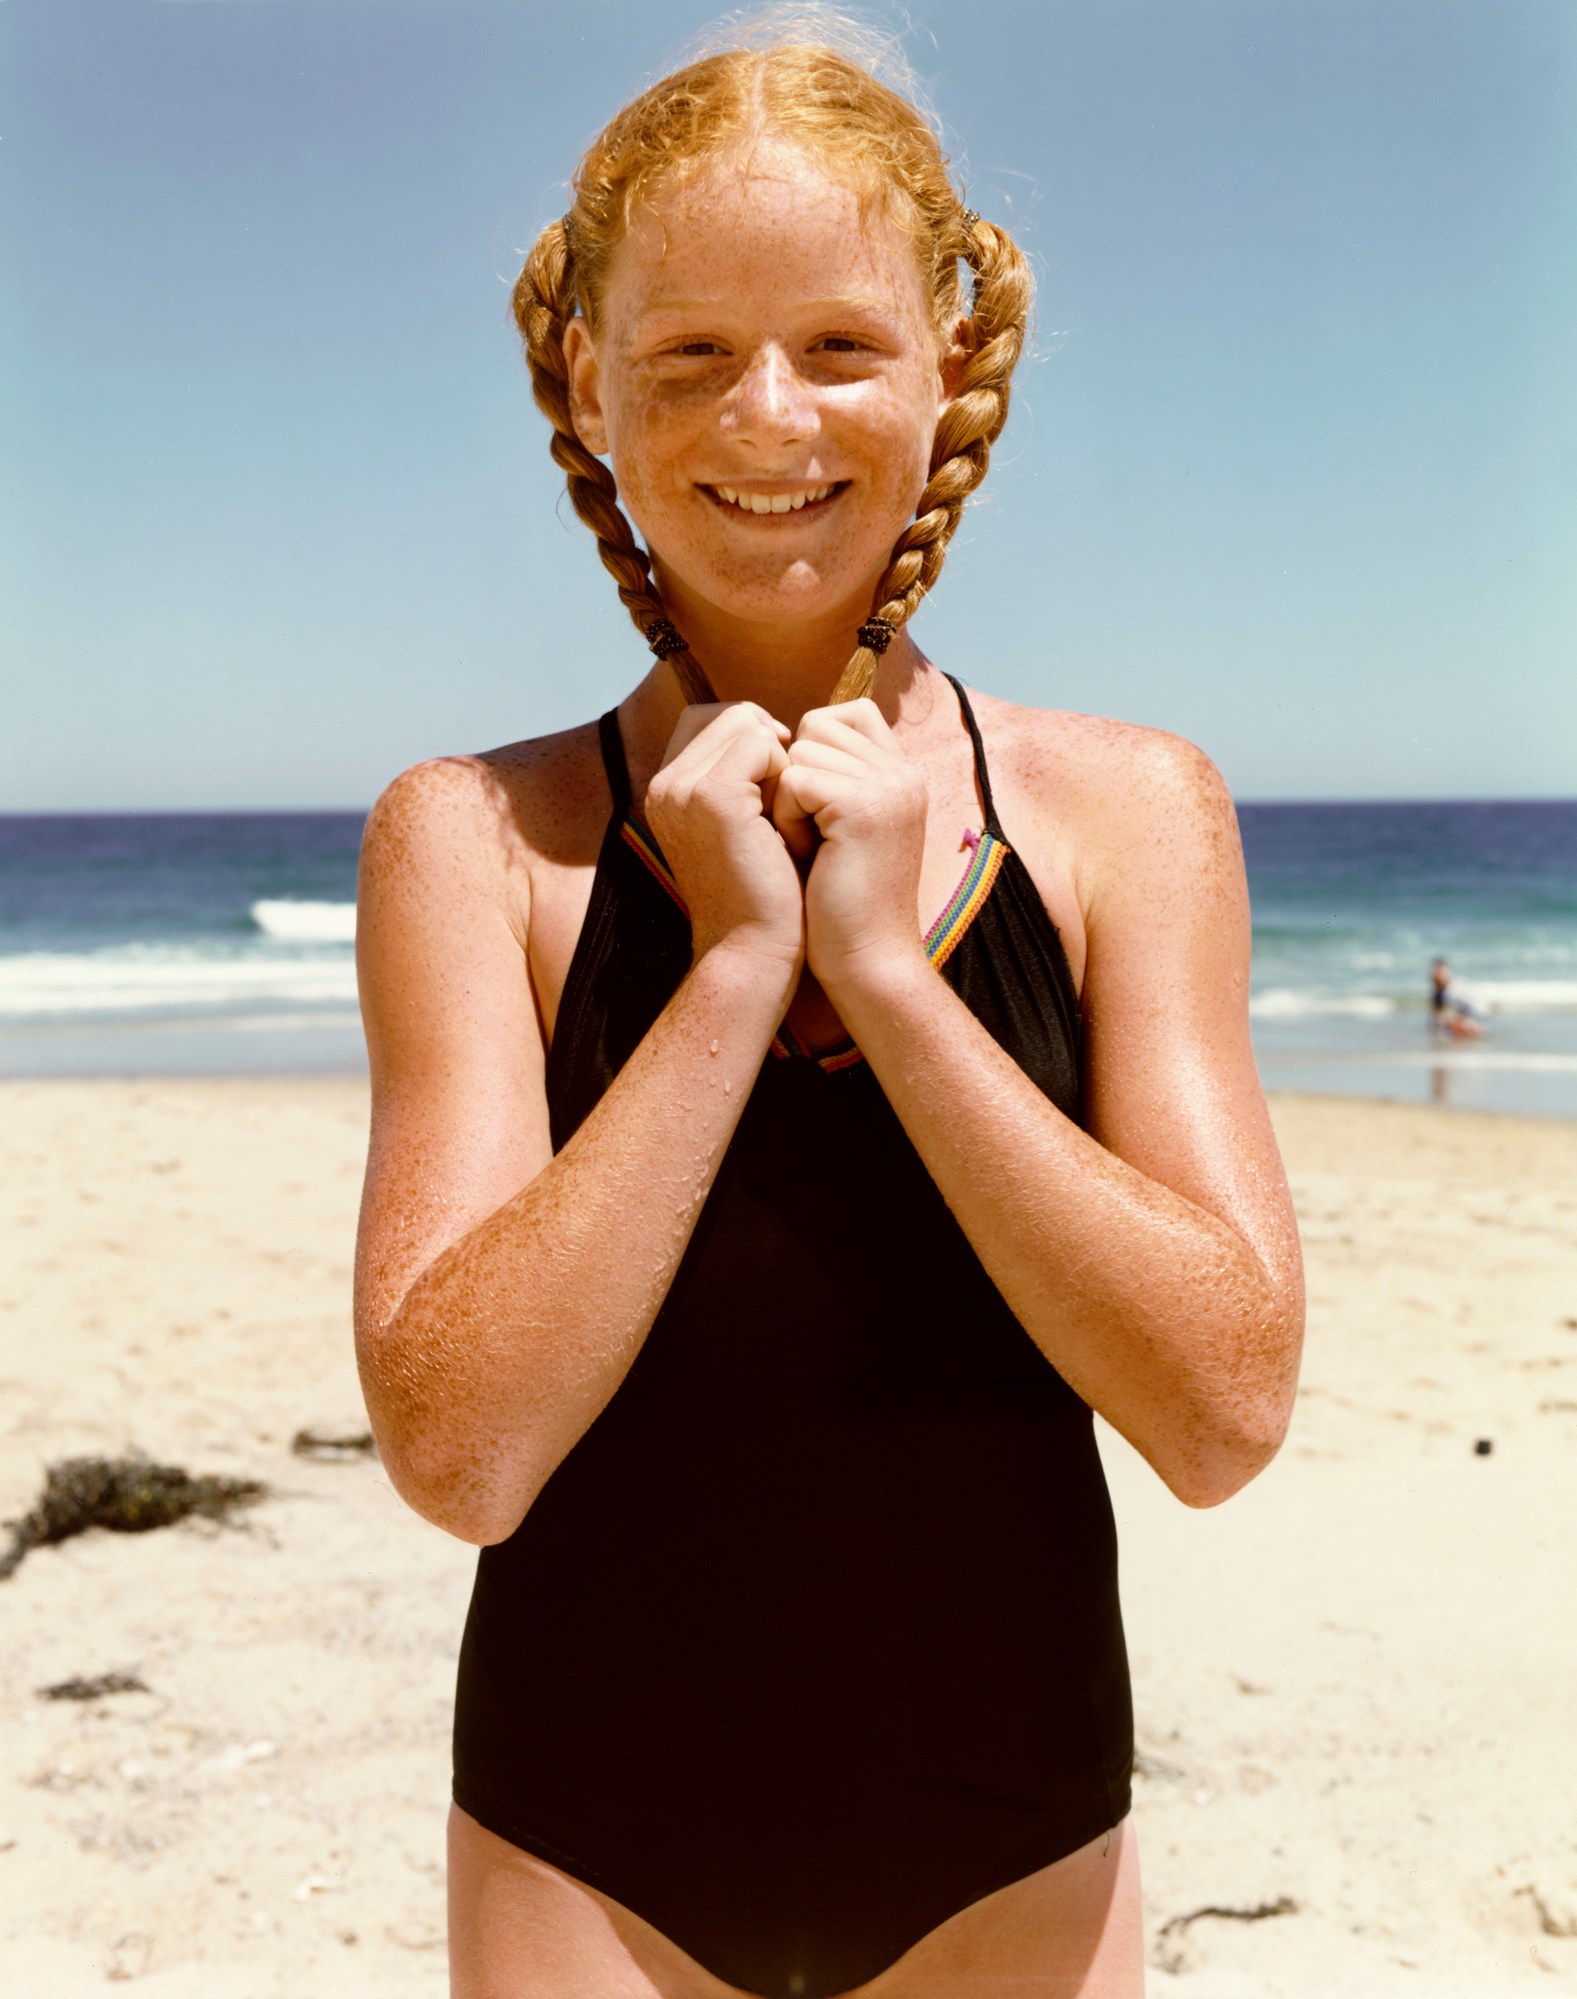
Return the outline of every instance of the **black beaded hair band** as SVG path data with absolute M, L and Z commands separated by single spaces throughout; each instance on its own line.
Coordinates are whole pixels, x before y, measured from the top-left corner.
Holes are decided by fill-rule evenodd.
M 664 661 L 671 655 L 688 649 L 687 642 L 674 624 L 669 619 L 658 617 L 644 627 L 644 635 L 649 646 L 660 662 Z
M 674 624 L 666 618 L 656 618 L 644 627 L 644 635 L 649 646 L 659 660 L 665 660 L 674 653 L 687 650 L 687 642 Z M 898 627 L 890 621 L 874 615 L 858 628 L 857 639 L 859 644 L 877 654 L 884 653 L 897 633 Z

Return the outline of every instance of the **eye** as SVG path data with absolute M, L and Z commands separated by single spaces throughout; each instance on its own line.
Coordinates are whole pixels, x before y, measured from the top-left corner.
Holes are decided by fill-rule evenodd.
M 717 343 L 707 340 L 696 340 L 684 343 L 672 350 L 676 354 L 688 357 L 703 357 L 716 354 L 721 351 Z
M 829 335 L 823 337 L 817 344 L 822 350 L 837 353 L 854 353 L 860 351 L 863 343 L 852 336 L 840 335 Z

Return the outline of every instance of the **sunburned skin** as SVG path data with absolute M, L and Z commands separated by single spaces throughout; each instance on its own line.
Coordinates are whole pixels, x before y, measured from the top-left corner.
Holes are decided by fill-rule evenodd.
M 599 331 L 576 319 L 566 338 L 575 425 L 588 446 L 608 453 L 623 503 L 652 549 L 668 613 L 714 669 L 713 683 L 722 699 L 733 696 L 740 638 L 786 667 L 833 635 L 845 654 L 895 537 L 926 482 L 932 438 L 961 356 L 936 327 L 910 251 L 895 226 L 845 184 L 811 168 L 799 148 L 763 137 L 638 218 L 619 251 Z M 721 499 L 723 491 L 770 501 L 832 486 L 826 497 L 799 510 L 764 514 Z
M 382 1460 L 401 1494 L 431 1521 L 478 1545 L 504 1540 L 619 1387 L 661 1306 L 774 1033 L 787 1015 L 813 1045 L 850 1032 L 989 1276 L 1048 1361 L 1194 1506 L 1220 1502 L 1269 1461 L 1290 1413 L 1302 1323 L 1301 1273 L 1291 1206 L 1254 1068 L 1247 1019 L 1248 909 L 1231 799 L 1206 757 L 1165 733 L 976 697 L 999 816 L 1060 932 L 1082 1001 L 1086 1098 L 1081 1125 L 1057 1112 L 926 961 L 920 938 L 955 886 L 983 813 L 955 695 L 904 629 L 883 657 L 870 701 L 823 706 L 919 491 L 965 335 L 935 327 L 902 233 L 795 147 L 773 141 L 697 175 L 620 249 L 597 335 L 575 320 L 566 343 L 583 441 L 611 455 L 622 496 L 650 545 L 665 604 L 708 671 L 722 706 L 686 712 L 668 669 L 652 670 L 618 710 L 633 789 L 685 895 L 695 941 L 691 971 L 591 1115 L 556 1156 L 550 1142 L 543 1069 L 610 805 L 592 728 L 414 768 L 378 800 L 365 835 L 357 949 L 373 1078 L 373 1134 L 358 1251 L 357 1353 Z M 457 1818 L 455 1887 L 471 1954 L 457 1957 L 456 1999 L 714 1993 L 581 1885 L 538 1862 L 505 1866 Z M 935 1956 L 929 1983 L 877 1980 L 869 1999 L 970 1999 L 1003 1991 L 1132 1999 L 1141 1991 L 1136 1867 L 1097 1869 L 1029 1876 Z M 1111 1953 L 1056 1955 L 1067 1907 L 1124 1940 Z M 575 1969 L 555 1984 L 541 1973 L 554 1938 L 572 1940 Z M 1050 1970 L 1015 1989 L 1028 1936 Z M 832 488 L 782 513 L 753 504 Z

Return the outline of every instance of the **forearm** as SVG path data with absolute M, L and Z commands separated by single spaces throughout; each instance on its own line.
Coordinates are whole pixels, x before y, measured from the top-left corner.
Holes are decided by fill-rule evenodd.
M 714 951 L 695 966 L 585 1123 L 538 1176 L 445 1251 L 414 1281 L 386 1323 L 362 1333 L 362 1377 L 381 1450 L 402 1494 L 425 1516 L 469 1541 L 494 1541 L 511 1533 L 546 1480 L 619 1387 L 663 1301 L 780 1018 L 786 996 L 753 965 Z
M 1286 1257 L 1266 1257 L 1229 1224 L 1118 1158 L 1056 1109 L 935 972 L 921 959 L 833 997 L 931 1175 L 1008 1305 L 1068 1384 L 1138 1448 L 1179 1495 L 1198 1505 L 1223 1498 L 1269 1460 L 1285 1428 L 1295 1374 L 1301 1304 L 1295 1242 Z

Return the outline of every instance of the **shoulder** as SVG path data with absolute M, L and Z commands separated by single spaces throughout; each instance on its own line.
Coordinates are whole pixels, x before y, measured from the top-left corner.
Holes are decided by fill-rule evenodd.
M 523 1010 L 535 1017 L 528 989 L 533 943 L 547 912 L 563 901 L 553 893 L 560 871 L 593 861 L 609 807 L 593 728 L 470 755 L 432 758 L 406 769 L 387 786 L 371 810 L 363 839 L 358 884 L 357 959 L 362 1008 L 375 1082 L 381 1094 L 413 1086 L 419 1099 L 434 1077 L 492 1077 L 494 1082 L 534 1037 L 521 1033 Z
M 1015 785 L 1036 791 L 1059 786 L 1070 801 L 1119 805 L 1127 799 L 1141 804 L 1158 784 L 1173 801 L 1179 796 L 1215 800 L 1227 796 L 1225 782 L 1207 753 L 1186 738 L 1163 729 L 1072 711 L 1036 708 L 973 692 L 970 698 L 986 739 L 993 776 L 1010 772 Z
M 587 725 L 477 753 L 437 756 L 407 767 L 384 788 L 369 813 L 362 845 L 363 888 L 375 888 L 390 874 L 419 879 L 435 888 L 485 878 L 526 891 L 538 867 L 594 848 L 609 809 L 595 725 Z
M 971 697 L 985 740 L 999 814 L 1008 827 L 1022 825 L 1039 843 L 1053 847 L 1078 887 L 1080 902 L 1088 909 L 1112 878 L 1197 870 L 1203 860 L 1231 871 L 1241 867 L 1235 811 L 1225 779 L 1206 752 L 1181 735 L 1162 729 L 1072 711 L 1039 709 L 981 695 Z

